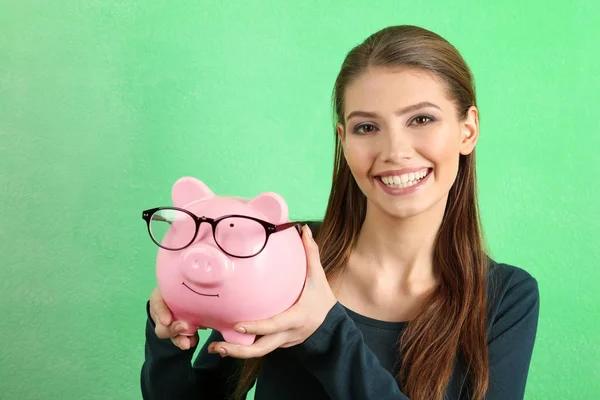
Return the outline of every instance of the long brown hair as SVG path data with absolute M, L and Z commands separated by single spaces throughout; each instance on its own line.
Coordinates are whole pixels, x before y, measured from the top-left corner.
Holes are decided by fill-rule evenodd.
M 442 400 L 459 353 L 467 367 L 469 390 L 472 400 L 483 400 L 487 391 L 489 373 L 486 334 L 486 283 L 488 267 L 478 209 L 474 150 L 470 155 L 460 155 L 457 177 L 449 193 L 444 217 L 436 239 L 434 254 L 434 267 L 439 271 L 441 280 L 439 286 L 426 302 L 418 315 L 410 321 L 401 339 L 400 353 L 403 359 L 398 379 L 404 393 L 414 400 Z M 464 119 L 469 108 L 476 105 L 475 89 L 471 71 L 459 52 L 439 35 L 419 27 L 403 25 L 385 28 L 372 35 L 349 52 L 344 61 L 334 86 L 333 105 L 336 123 L 344 123 L 344 92 L 349 83 L 372 66 L 383 67 L 407 66 L 431 72 L 445 82 L 448 94 L 454 101 L 459 118 Z M 322 264 L 328 277 L 342 270 L 353 250 L 366 214 L 366 198 L 357 185 L 344 156 L 339 138 L 335 132 L 336 142 L 332 189 L 324 219 L 316 240 L 319 246 Z M 241 396 L 253 385 L 259 370 L 260 358 L 244 362 L 236 393 Z

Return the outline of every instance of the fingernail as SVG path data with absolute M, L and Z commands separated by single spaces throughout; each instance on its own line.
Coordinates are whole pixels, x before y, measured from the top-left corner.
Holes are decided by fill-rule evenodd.
M 221 349 L 220 347 L 219 352 L 221 356 L 221 357 L 225 357 L 227 354 L 226 350 L 222 348 Z
M 245 333 L 247 332 L 245 328 L 240 326 L 241 327 L 237 327 L 236 330 L 237 332 L 241 333 Z

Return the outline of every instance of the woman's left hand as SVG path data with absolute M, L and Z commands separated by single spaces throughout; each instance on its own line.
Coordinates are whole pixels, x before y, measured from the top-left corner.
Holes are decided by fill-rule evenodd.
M 305 225 L 303 229 L 302 239 L 307 257 L 307 277 L 303 291 L 298 301 L 289 309 L 271 318 L 259 321 L 238 323 L 234 328 L 239 332 L 262 336 L 249 346 L 237 345 L 225 342 L 212 342 L 207 349 L 211 353 L 219 353 L 222 357 L 227 356 L 244 359 L 261 357 L 278 348 L 286 348 L 302 343 L 318 329 L 337 301 L 333 292 L 330 287 L 321 264 L 318 247 L 313 238 L 309 227 Z

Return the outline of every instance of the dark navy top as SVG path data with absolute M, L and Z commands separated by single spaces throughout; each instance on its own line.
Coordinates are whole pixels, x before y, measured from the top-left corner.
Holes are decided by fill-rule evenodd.
M 323 324 L 304 343 L 285 349 L 277 349 L 263 358 L 256 386 L 255 400 L 327 400 L 410 400 L 403 393 L 396 379 L 401 363 L 398 357 L 398 342 L 407 323 L 380 321 L 360 315 L 337 303 L 329 312 Z M 488 337 L 490 372 L 490 384 L 486 400 L 512 400 L 523 399 L 537 329 L 539 309 L 539 293 L 536 279 L 522 269 L 490 260 L 490 271 L 488 279 Z M 148 313 L 146 328 L 145 358 L 141 373 L 141 386 L 143 398 L 149 400 L 193 399 L 198 400 L 227 400 L 233 392 L 242 360 L 208 353 L 207 348 L 212 341 L 224 341 L 220 333 L 214 330 L 193 362 L 194 348 L 184 351 L 173 345 L 169 339 L 161 340 L 155 335 L 153 322 Z M 469 381 L 466 377 L 466 366 L 458 353 L 452 376 L 447 387 L 445 400 L 470 400 Z

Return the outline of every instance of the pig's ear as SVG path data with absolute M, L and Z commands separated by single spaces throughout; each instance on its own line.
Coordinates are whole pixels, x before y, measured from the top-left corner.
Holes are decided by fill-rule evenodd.
M 174 206 L 184 208 L 190 204 L 197 201 L 210 198 L 215 196 L 208 186 L 198 179 L 191 177 L 182 177 L 175 182 L 171 192 L 173 204 Z
M 284 199 L 276 193 L 266 192 L 267 193 L 262 193 L 250 200 L 248 204 L 266 217 L 268 221 L 274 224 L 280 224 L 288 221 L 288 206 Z

